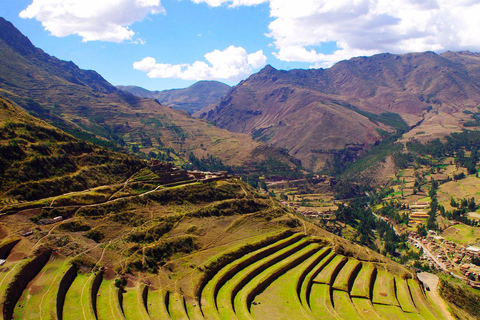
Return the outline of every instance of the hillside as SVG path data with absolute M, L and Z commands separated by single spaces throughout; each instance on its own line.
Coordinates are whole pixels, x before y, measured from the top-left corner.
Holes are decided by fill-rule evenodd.
M 144 98 L 150 98 L 158 100 L 162 104 L 172 107 L 172 108 L 186 111 L 191 114 L 192 114 L 212 104 L 217 103 L 220 99 L 226 95 L 230 88 L 230 86 L 217 81 L 199 81 L 194 84 L 184 89 L 175 89 L 159 91 L 150 91 L 140 87 L 134 86 L 117 86 L 118 89 L 125 91 Z
M 299 159 L 308 167 L 318 169 L 339 150 L 346 147 L 358 151 L 369 149 L 369 144 L 373 144 L 385 138 L 385 131 L 392 132 L 402 128 L 405 139 L 415 138 L 424 141 L 456 131 L 463 130 L 464 124 L 472 119 L 470 114 L 478 112 L 477 107 L 480 100 L 479 54 L 467 52 L 449 52 L 439 55 L 431 52 L 400 55 L 381 54 L 370 57 L 361 57 L 339 62 L 329 69 L 319 69 L 280 71 L 268 66 L 234 87 L 221 102 L 196 114 L 200 117 L 213 121 L 220 127 L 236 132 L 248 133 L 255 139 L 288 149 L 290 155 Z
M 147 192 L 142 188 L 150 183 L 143 179 L 150 174 L 144 169 L 124 182 L 124 189 L 116 192 L 106 202 L 74 192 L 67 198 L 60 197 L 49 206 L 32 207 L 9 215 L 0 214 L 0 259 L 7 259 L 0 269 L 0 308 L 4 319 L 35 319 L 41 317 L 64 319 L 233 319 L 272 319 L 296 317 L 311 319 L 319 315 L 324 319 L 361 319 L 374 314 L 380 319 L 388 319 L 393 312 L 399 319 L 435 319 L 443 316 L 438 309 L 430 304 L 414 272 L 370 250 L 330 234 L 310 223 L 301 220 L 274 200 L 257 192 L 249 186 L 235 179 L 212 182 L 196 182 L 173 187 L 166 186 Z M 129 188 L 136 188 L 139 193 L 126 197 L 121 195 Z
M 107 184 L 119 183 L 127 179 L 146 164 L 138 158 L 102 148 L 76 138 L 28 114 L 20 108 L 0 97 L 0 148 L 1 152 L 0 165 L 0 203 L 5 204 L 28 200 L 33 200 L 62 194 L 74 191 L 79 191 Z
M 233 133 L 216 127 L 203 120 L 196 119 L 185 113 L 160 104 L 152 99 L 141 98 L 119 90 L 110 84 L 94 71 L 80 69 L 72 62 L 63 61 L 49 55 L 37 48 L 10 23 L 0 17 L 0 94 L 21 106 L 32 114 L 74 135 L 91 140 L 104 145 L 128 148 L 132 152 L 146 155 L 163 160 L 173 161 L 179 164 L 187 162 L 191 153 L 200 159 L 214 157 L 218 158 L 226 165 L 249 165 L 267 160 L 272 157 L 288 166 L 294 166 L 288 157 L 275 148 L 265 146 L 245 134 Z

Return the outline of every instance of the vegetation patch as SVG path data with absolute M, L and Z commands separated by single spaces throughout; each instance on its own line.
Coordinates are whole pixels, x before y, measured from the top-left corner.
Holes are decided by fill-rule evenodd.
M 189 216 L 198 217 L 223 216 L 227 216 L 237 214 L 246 214 L 256 212 L 265 209 L 269 207 L 269 203 L 265 201 L 254 199 L 240 199 L 238 200 L 231 200 L 222 202 L 218 204 L 200 209 L 194 212 L 188 214 Z
M 476 292 L 461 285 L 450 282 L 440 278 L 439 286 L 438 290 L 442 298 L 443 298 L 451 305 L 456 306 L 454 307 L 467 312 L 471 316 L 474 318 L 477 318 L 480 311 L 480 295 Z

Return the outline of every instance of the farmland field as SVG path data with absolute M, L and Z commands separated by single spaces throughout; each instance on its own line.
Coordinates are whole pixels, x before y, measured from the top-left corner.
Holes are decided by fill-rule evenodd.
M 218 261 L 224 261 L 199 290 L 198 296 L 193 299 L 176 290 L 155 287 L 133 279 L 119 281 L 112 273 L 82 273 L 75 270 L 68 259 L 50 255 L 46 263 L 25 288 L 15 306 L 12 319 L 120 319 L 293 319 L 368 319 L 419 319 L 437 319 L 440 313 L 425 295 L 416 279 L 409 273 L 392 272 L 383 265 L 346 256 L 337 252 L 320 238 L 297 233 L 278 233 L 268 241 L 257 240 L 258 245 L 252 245 L 249 253 L 236 256 L 231 252 L 224 258 L 217 256 Z M 1 281 L 12 282 L 14 275 L 30 264 L 23 261 L 10 269 L 13 273 L 1 272 Z M 64 299 L 64 304 L 57 304 Z

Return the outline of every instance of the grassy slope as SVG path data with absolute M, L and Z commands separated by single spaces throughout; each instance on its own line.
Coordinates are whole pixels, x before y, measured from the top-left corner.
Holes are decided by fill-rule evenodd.
M 253 317 L 259 319 L 270 317 L 277 319 L 288 319 L 289 315 L 295 314 L 297 319 L 311 319 L 311 317 L 305 308 L 303 308 L 296 291 L 297 282 L 299 281 L 299 274 L 315 260 L 315 255 L 311 258 L 306 260 L 301 264 L 283 274 L 279 277 L 261 293 L 254 298 L 256 303 L 251 306 L 251 312 Z M 272 304 L 275 300 L 276 304 Z
M 149 318 L 148 314 L 146 310 L 143 302 L 142 293 L 143 287 L 139 285 L 135 286 L 136 287 L 127 288 L 123 295 L 123 309 L 126 319 L 131 319 L 148 320 Z
M 354 259 L 349 259 L 347 262 L 340 271 L 335 279 L 334 283 L 333 284 L 333 288 L 337 289 L 338 290 L 342 290 L 348 292 L 349 290 L 349 283 L 351 282 L 351 278 L 355 276 L 355 272 L 358 268 L 360 263 L 358 260 Z
M 369 299 L 354 297 L 352 297 L 352 302 L 357 310 L 358 314 L 363 318 L 366 319 L 377 320 L 381 319 L 380 315 L 375 311 L 373 305 Z
M 395 277 L 395 282 L 397 293 L 397 298 L 403 311 L 408 312 L 414 313 L 418 313 L 418 311 L 413 301 L 412 300 L 410 290 L 407 281 L 399 277 Z
M 113 152 L 82 141 L 67 134 L 28 114 L 19 108 L 0 97 L 0 146 L 2 153 L 0 160 L 0 200 L 4 203 L 14 202 L 18 200 L 31 200 L 49 196 L 53 196 L 72 191 L 84 190 L 96 186 L 121 182 L 145 165 L 140 160 L 127 155 Z
M 167 306 L 165 302 L 168 297 L 166 290 L 160 290 L 150 291 L 149 289 L 148 295 L 147 304 L 149 316 L 151 320 L 169 319 L 169 315 Z
M 345 319 L 356 319 L 360 320 L 361 319 L 358 313 L 347 292 L 339 290 L 332 290 L 332 298 L 335 308 L 341 318 Z
M 273 254 L 250 265 L 234 275 L 225 285 L 221 287 L 218 293 L 218 298 L 217 303 L 218 309 L 223 318 L 228 318 L 234 312 L 233 307 L 233 300 L 237 292 L 236 291 L 242 287 L 242 283 L 247 279 L 251 279 L 257 274 L 259 270 L 264 270 L 264 268 L 268 267 L 268 264 L 282 256 L 288 256 L 308 244 L 308 239 L 305 238 L 285 248 L 280 250 Z
M 301 236 L 298 234 L 294 234 L 294 235 L 278 241 L 270 245 L 245 255 L 242 257 L 233 261 L 217 272 L 211 280 L 204 286 L 202 293 L 202 308 L 205 313 L 209 313 L 213 315 L 217 314 L 216 303 L 217 294 L 221 287 L 223 282 L 227 281 L 232 276 L 228 275 L 233 272 L 234 268 L 238 268 L 239 265 L 245 264 L 250 260 L 254 259 L 263 255 L 266 250 L 278 250 L 293 242 L 300 240 Z
M 397 306 L 399 305 L 396 298 L 395 289 L 394 277 L 384 269 L 379 268 L 373 290 L 373 294 L 372 299 L 373 303 Z
M 333 276 L 342 267 L 345 262 L 346 264 L 346 258 L 343 256 L 337 255 L 327 266 L 323 268 L 321 272 L 317 275 L 313 281 L 315 282 L 328 284 L 332 284 L 333 280 L 335 280 Z
M 55 302 L 59 284 L 66 271 L 70 268 L 70 264 L 65 259 L 53 257 L 51 259 L 38 275 L 32 281 L 24 292 L 17 305 L 14 312 L 16 318 L 27 319 L 36 319 L 41 318 L 52 319 L 56 319 L 56 304 Z
M 97 315 L 99 320 L 104 319 L 102 320 L 118 319 L 120 320 L 124 318 L 120 305 L 118 297 L 118 288 L 114 286 L 114 281 L 110 280 L 103 279 L 98 292 L 97 297 Z
M 95 274 L 78 274 L 68 291 L 65 298 L 65 302 L 63 316 L 63 320 L 88 319 L 95 319 L 94 311 L 93 310 L 90 297 L 91 287 Z
M 322 283 L 318 283 L 314 282 L 312 286 L 310 297 L 310 306 L 313 314 L 317 315 L 318 319 L 321 317 L 327 319 L 342 319 L 335 310 L 332 303 L 330 292 L 330 286 L 326 284 Z
M 320 245 L 313 243 L 296 252 L 287 258 L 268 268 L 258 275 L 242 288 L 236 297 L 235 296 L 234 304 L 236 312 L 240 317 L 247 319 L 249 318 L 250 310 L 250 299 L 254 299 L 255 295 L 251 294 L 256 292 L 257 287 L 264 288 L 272 280 L 274 280 L 277 274 L 283 274 L 292 268 L 301 263 L 313 255 L 317 251 L 321 249 Z

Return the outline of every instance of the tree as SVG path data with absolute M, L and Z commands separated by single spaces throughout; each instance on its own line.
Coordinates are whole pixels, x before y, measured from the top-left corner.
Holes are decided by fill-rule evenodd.
M 260 181 L 260 188 L 268 192 L 268 188 L 264 180 Z
M 417 226 L 417 232 L 419 235 L 419 236 L 423 237 L 427 236 L 427 231 L 425 225 L 422 224 Z
M 477 207 L 475 201 L 476 200 L 472 197 L 468 202 L 468 209 L 470 212 L 474 212 L 475 211 Z
M 451 206 L 454 207 L 458 207 L 458 204 L 452 196 L 450 203 Z

